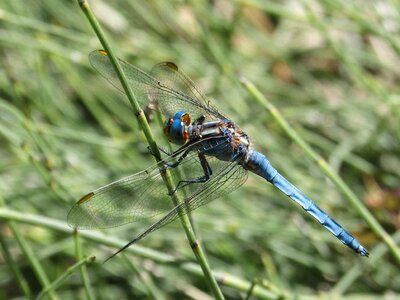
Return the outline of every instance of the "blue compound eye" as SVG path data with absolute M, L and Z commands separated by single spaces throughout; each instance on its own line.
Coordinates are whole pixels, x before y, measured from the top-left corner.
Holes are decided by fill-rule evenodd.
M 184 124 L 188 126 L 191 122 L 191 118 L 190 114 L 187 113 L 182 111 L 180 111 L 175 114 L 173 119 L 180 119 Z
M 167 137 L 169 141 L 173 143 L 178 145 L 182 145 L 186 143 L 189 138 L 188 126 L 190 125 L 191 118 L 189 114 L 181 111 L 175 114 L 173 118 L 168 119 L 164 127 L 164 133 Z

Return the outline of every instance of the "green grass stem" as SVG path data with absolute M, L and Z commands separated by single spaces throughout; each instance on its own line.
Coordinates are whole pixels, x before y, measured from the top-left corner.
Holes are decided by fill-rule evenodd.
M 0 219 L 33 225 L 48 229 L 54 231 L 69 234 L 73 233 L 75 231 L 64 223 L 58 220 L 26 213 L 22 213 L 6 208 L 0 208 Z M 170 255 L 153 250 L 136 244 L 135 247 L 127 248 L 125 252 L 148 259 L 160 264 L 180 266 L 179 268 L 191 274 L 202 276 L 204 271 L 196 264 L 179 260 Z M 120 248 L 125 244 L 122 240 L 116 238 L 96 231 L 80 231 L 79 236 L 98 245 Z M 222 285 L 234 288 L 243 292 L 247 292 L 252 283 L 241 278 L 223 272 L 213 271 L 213 277 Z M 276 293 L 269 291 L 263 287 L 256 285 L 253 291 L 253 295 L 263 299 L 278 299 L 279 297 Z
M 18 264 L 15 263 L 8 248 L 8 246 L 2 233 L 0 231 L 0 244 L 1 246 L 4 259 L 6 261 L 14 275 L 24 295 L 27 299 L 30 299 L 32 294 L 28 284 L 20 270 Z M 13 227 L 14 227 L 13 231 L 17 230 L 15 226 L 17 226 L 12 221 L 8 222 L 8 226 Z
M 316 163 L 321 169 L 335 184 L 338 188 L 345 196 L 354 208 L 370 227 L 375 234 L 381 238 L 388 247 L 396 260 L 400 265 L 400 249 L 389 234 L 385 230 L 376 219 L 368 210 L 361 201 L 350 188 L 330 167 L 328 163 L 311 148 L 289 124 L 284 117 L 274 105 L 265 97 L 262 94 L 249 80 L 242 78 L 242 83 L 250 95 L 261 105 L 267 109 L 267 110 L 288 136 L 297 144 L 301 147 L 308 157 Z
M 25 239 L 25 238 L 20 232 L 16 225 L 11 222 L 9 224 L 12 232 L 21 250 L 24 254 L 37 277 L 43 288 L 46 292 L 47 296 L 52 300 L 56 300 L 59 299 L 55 292 L 50 289 L 49 288 L 51 284 L 44 269 L 36 256 L 33 249 L 31 248 L 29 244 Z
M 49 294 L 64 283 L 69 276 L 70 276 L 83 265 L 86 265 L 93 262 L 96 258 L 92 256 L 91 257 L 87 257 L 79 261 L 72 266 L 68 268 L 65 272 L 49 285 L 41 291 L 37 298 L 38 300 L 43 299 L 44 296 Z
M 116 56 L 114 56 L 113 51 L 100 26 L 87 1 L 78 0 L 79 4 L 86 16 L 105 50 L 108 52 L 110 60 L 116 72 L 129 101 L 145 136 L 151 150 L 155 157 L 161 157 L 159 150 L 142 109 L 139 105 L 134 94 L 129 85 Z M 207 260 L 204 252 L 194 232 L 188 215 L 180 212 L 180 219 L 191 247 L 204 273 L 204 277 L 211 289 L 216 299 L 224 299 L 223 295 L 215 279 L 212 274 L 211 269 Z M 174 185 L 168 172 L 162 173 L 162 175 L 169 191 L 174 191 Z M 172 198 L 174 205 L 178 205 L 182 200 L 177 198 L 175 194 Z
M 95 299 L 94 293 L 92 288 L 90 284 L 90 281 L 89 276 L 87 270 L 87 264 L 83 263 L 79 265 L 79 268 L 80 274 L 84 289 L 86 298 L 90 300 Z M 74 232 L 75 253 L 77 259 L 75 260 L 80 261 L 84 260 L 83 258 L 81 244 L 79 237 L 79 233 L 76 229 Z

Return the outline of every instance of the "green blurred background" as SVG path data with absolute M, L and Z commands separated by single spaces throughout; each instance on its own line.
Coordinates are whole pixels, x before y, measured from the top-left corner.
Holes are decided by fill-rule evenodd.
M 400 264 L 317 165 L 284 132 L 264 107 L 254 101 L 237 79 L 243 76 L 253 82 L 315 151 L 320 154 L 360 198 L 387 232 L 399 242 L 400 212 L 400 87 L 400 3 L 396 1 L 313 1 L 309 0 L 289 1 L 100 1 L 94 0 L 90 3 L 117 55 L 146 71 L 159 61 L 173 61 L 190 76 L 215 105 L 234 120 L 251 138 L 257 149 L 265 154 L 276 168 L 356 237 L 371 251 L 370 259 L 360 257 L 343 245 L 270 184 L 251 174 L 244 186 L 223 198 L 197 210 L 192 217 L 212 269 L 220 274 L 221 288 L 227 299 L 245 299 L 252 282 L 257 284 L 250 299 L 395 299 L 400 296 Z M 100 263 L 120 245 L 132 238 L 147 225 L 137 223 L 101 232 L 81 232 L 78 242 L 66 224 L 66 216 L 71 206 L 84 194 L 111 181 L 141 170 L 154 163 L 143 135 L 123 95 L 112 87 L 90 67 L 86 54 L 101 47 L 77 1 L 42 1 L 2 0 L 0 6 L 0 225 L 2 252 L 0 259 L 0 299 L 35 298 L 45 286 L 61 276 L 66 276 L 52 294 L 45 294 L 44 298 L 77 299 L 151 299 L 212 298 L 178 220 L 152 234 L 128 251 L 104 264 Z M 96 256 L 96 261 L 88 265 L 86 270 L 73 269 L 69 274 L 64 272 L 78 260 L 75 249 L 77 242 L 84 257 Z M 160 127 L 152 122 L 153 134 L 163 143 Z

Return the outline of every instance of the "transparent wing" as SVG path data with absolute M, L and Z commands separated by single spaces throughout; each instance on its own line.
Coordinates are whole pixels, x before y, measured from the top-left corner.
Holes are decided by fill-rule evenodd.
M 176 206 L 160 219 L 131 241 L 116 253 L 113 256 L 146 236 L 152 232 L 160 228 L 173 221 L 178 217 L 180 212 L 186 214 L 220 197 L 233 191 L 242 185 L 247 180 L 247 171 L 242 166 L 235 162 L 220 170 L 218 174 L 204 184 L 200 191 L 191 195 L 180 204 Z
M 243 184 L 247 178 L 247 172 L 237 161 L 229 163 L 231 164 L 225 162 L 225 166 L 220 168 L 218 173 L 211 178 L 210 180 L 203 184 L 201 189 L 197 193 L 193 193 L 180 204 L 176 206 L 160 219 L 117 251 L 106 260 L 107 261 L 133 244 L 147 236 L 149 234 L 175 220 L 181 214 L 186 214 L 205 204 L 209 203 L 213 200 L 218 198 L 223 195 L 231 192 Z
M 178 111 L 184 111 L 188 113 L 195 119 L 204 115 L 210 120 L 220 119 L 222 116 L 210 104 L 205 101 L 203 96 L 198 92 L 189 78 L 179 71 L 177 66 L 173 63 L 163 63 L 156 65 L 153 69 L 154 75 L 160 78 L 153 77 L 134 66 L 123 60 L 119 59 L 119 62 L 127 78 L 129 84 L 142 107 L 146 106 L 150 100 L 158 103 L 161 111 L 167 118 L 171 117 Z M 89 54 L 89 60 L 92 66 L 105 78 L 120 91 L 124 92 L 117 75 L 109 59 L 107 51 L 102 50 L 95 50 Z
M 159 165 L 154 165 L 146 170 L 122 179 L 102 187 L 84 196 L 73 206 L 68 215 L 68 224 L 72 227 L 83 229 L 116 227 L 128 223 L 151 218 L 168 213 L 168 222 L 164 221 L 158 228 L 175 219 L 180 207 L 173 206 L 171 197 L 160 173 Z M 190 211 L 233 190 L 243 183 L 247 177 L 245 171 L 236 161 L 230 162 L 219 160 L 218 156 L 206 158 L 213 172 L 209 180 L 203 183 L 193 183 L 178 189 L 175 194 L 184 200 L 186 212 Z M 204 172 L 198 156 L 198 148 L 205 141 L 201 141 L 171 156 L 165 159 L 162 163 L 171 163 L 188 149 L 189 155 L 175 168 L 164 166 L 169 169 L 173 181 L 176 185 L 182 178 L 182 174 L 186 174 L 191 177 L 186 179 L 194 179 L 204 176 Z M 227 149 L 218 145 L 222 155 Z M 231 147 L 227 142 L 226 147 Z
M 80 199 L 71 209 L 67 217 L 68 223 L 71 227 L 82 229 L 105 228 L 118 226 L 143 219 L 152 217 L 164 211 L 168 210 L 172 205 L 168 198 L 168 192 L 166 186 L 164 185 L 157 165 L 148 169 L 109 184 L 89 193 Z
M 202 112 L 207 118 L 207 113 L 210 114 L 211 119 L 214 120 L 216 116 L 219 119 L 226 119 L 223 115 L 219 113 L 217 109 L 211 105 L 211 104 L 195 85 L 193 81 L 185 74 L 179 69 L 177 65 L 172 62 L 162 62 L 155 65 L 150 72 L 151 76 L 152 76 L 162 83 L 162 85 L 172 90 L 182 93 L 187 97 L 194 100 L 203 107 L 207 107 L 206 113 Z M 179 110 L 179 105 L 180 104 L 176 103 L 177 105 L 175 112 Z M 163 102 L 166 103 L 166 101 L 159 100 L 161 106 Z

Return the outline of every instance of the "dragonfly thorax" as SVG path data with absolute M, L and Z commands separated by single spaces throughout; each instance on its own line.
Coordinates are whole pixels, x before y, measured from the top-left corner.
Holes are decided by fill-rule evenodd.
M 245 133 L 235 126 L 235 124 L 228 120 L 217 120 L 204 123 L 204 117 L 200 117 L 191 124 L 191 115 L 183 111 L 180 111 L 175 114 L 173 118 L 169 118 L 164 125 L 164 133 L 170 142 L 179 145 L 184 145 L 189 141 L 197 141 L 202 139 L 215 138 L 223 138 L 229 140 L 233 150 L 237 150 L 240 148 L 243 150 L 249 148 L 249 141 L 248 137 Z

